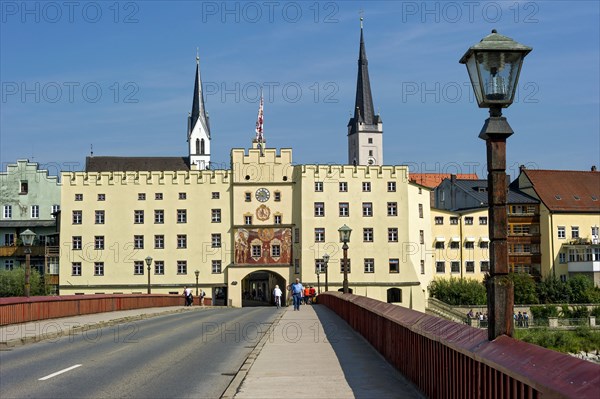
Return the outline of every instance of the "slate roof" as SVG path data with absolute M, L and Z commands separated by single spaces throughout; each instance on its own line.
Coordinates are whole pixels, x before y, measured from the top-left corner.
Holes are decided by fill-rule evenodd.
M 100 172 L 123 171 L 188 171 L 190 168 L 187 157 L 125 157 L 103 156 L 86 157 L 86 172 Z
M 468 193 L 483 205 L 488 205 L 488 181 L 483 179 L 471 180 L 466 180 L 456 179 L 456 186 Z M 508 204 L 536 204 L 540 202 L 538 200 L 524 193 L 517 188 L 509 186 L 507 201 Z
M 451 179 L 451 173 L 410 173 L 409 178 L 410 181 L 428 187 L 432 188 L 436 188 L 444 179 Z M 471 180 L 478 179 L 477 174 L 457 174 L 456 177 L 458 179 L 466 179 Z
M 552 211 L 596 212 L 600 213 L 600 171 L 577 171 L 555 170 L 537 170 L 521 169 L 531 183 L 540 200 Z

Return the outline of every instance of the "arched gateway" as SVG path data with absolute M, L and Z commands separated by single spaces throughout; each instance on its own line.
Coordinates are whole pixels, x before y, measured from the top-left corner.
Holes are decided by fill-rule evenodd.
M 287 292 L 286 287 L 286 281 L 283 277 L 276 273 L 268 270 L 259 270 L 249 274 L 241 280 L 242 304 L 243 307 L 254 306 L 274 306 L 273 290 L 277 284 L 282 291 L 282 304 L 284 304 L 286 300 L 286 296 Z

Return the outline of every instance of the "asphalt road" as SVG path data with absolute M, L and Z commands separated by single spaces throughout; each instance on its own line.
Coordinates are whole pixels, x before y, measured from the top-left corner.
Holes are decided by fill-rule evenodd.
M 0 352 L 0 395 L 2 399 L 17 398 L 219 398 L 256 344 L 267 330 L 277 314 L 277 310 L 271 307 L 262 307 L 237 309 L 227 308 L 178 313 L 111 326 L 106 328 L 74 333 L 69 336 L 14 348 Z

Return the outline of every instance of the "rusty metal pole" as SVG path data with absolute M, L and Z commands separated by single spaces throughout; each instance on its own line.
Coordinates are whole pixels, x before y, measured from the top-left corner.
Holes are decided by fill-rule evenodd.
M 25 297 L 30 297 L 30 284 L 31 266 L 30 259 L 31 249 L 27 247 L 26 249 L 25 247 L 26 261 L 25 276 L 24 293 Z
M 345 294 L 349 293 L 348 280 L 348 261 L 347 257 L 348 245 L 345 241 L 342 246 L 343 252 L 343 258 L 344 262 L 343 273 L 344 278 L 343 279 L 343 293 Z
M 486 283 L 487 288 L 488 330 L 488 339 L 493 340 L 501 335 L 513 336 L 514 287 L 509 277 L 507 234 L 508 230 L 507 207 L 506 209 L 508 185 L 506 173 L 506 140 L 513 132 L 501 111 L 501 107 L 490 107 L 490 117 L 486 121 L 479 137 L 486 140 L 488 180 L 488 190 L 490 250 L 490 275 Z

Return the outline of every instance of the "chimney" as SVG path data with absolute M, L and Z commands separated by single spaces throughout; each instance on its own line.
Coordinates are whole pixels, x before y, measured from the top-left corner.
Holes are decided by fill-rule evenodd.
M 591 170 L 592 172 L 596 172 L 597 170 L 597 169 L 596 165 L 592 165 Z
M 525 165 L 520 165 L 519 167 L 519 171 L 522 172 L 526 169 Z

